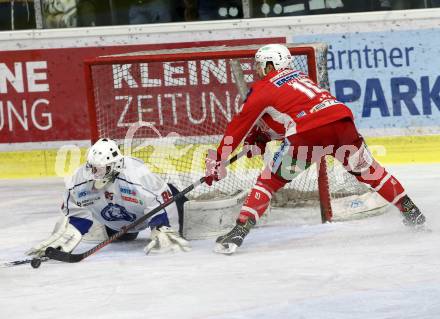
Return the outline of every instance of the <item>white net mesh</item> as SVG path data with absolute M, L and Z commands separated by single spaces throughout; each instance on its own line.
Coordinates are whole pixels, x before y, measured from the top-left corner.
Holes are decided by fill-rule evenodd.
M 101 57 L 90 63 L 91 101 L 92 112 L 96 112 L 96 125 L 95 138 L 108 137 L 118 140 L 131 155 L 143 159 L 152 170 L 182 190 L 204 174 L 204 161 L 207 149 L 215 149 L 227 124 L 241 108 L 243 94 L 256 78 L 253 68 L 253 55 L 258 47 L 247 46 L 230 48 L 218 47 L 128 53 L 123 55 Z M 235 194 L 241 190 L 249 191 L 264 164 L 261 158 L 241 160 L 230 166 L 227 178 L 211 187 L 204 185 L 191 192 L 190 198 L 195 199 L 221 198 Z M 289 45 L 293 56 L 293 67 L 307 73 L 322 86 L 328 88 L 328 81 L 326 65 L 326 46 L 321 44 L 307 45 Z M 317 205 L 317 170 L 315 165 L 301 174 L 276 196 L 273 205 L 290 206 L 309 204 Z M 339 165 L 330 160 L 328 166 L 331 198 L 345 197 L 367 193 L 368 189 L 360 184 Z M 272 145 L 272 150 L 276 150 L 276 145 Z

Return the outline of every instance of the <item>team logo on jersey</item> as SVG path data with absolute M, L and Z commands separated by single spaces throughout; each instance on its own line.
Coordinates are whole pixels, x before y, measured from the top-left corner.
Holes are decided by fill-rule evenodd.
M 291 69 L 288 69 L 281 71 L 270 79 L 271 82 L 273 82 L 278 79 L 286 75 L 291 73 L 292 71 Z
M 134 196 L 136 196 L 137 192 L 134 190 L 124 187 L 120 187 L 120 192 L 123 194 Z
M 123 200 L 138 204 L 139 202 L 140 201 L 136 198 L 126 196 L 122 195 L 121 196 L 121 197 Z
M 136 219 L 136 215 L 127 211 L 126 208 L 120 205 L 116 204 L 109 203 L 101 212 L 101 215 L 105 220 L 110 221 L 123 221 L 121 220 L 132 222 Z
M 91 190 L 86 188 L 86 189 L 79 190 L 77 193 L 77 197 L 80 198 L 88 196 L 95 195 L 96 193 L 96 191 Z
M 287 83 L 292 80 L 297 78 L 300 76 L 300 72 L 291 72 L 284 76 L 277 79 L 271 79 L 271 81 L 276 87 L 280 87 L 286 83 Z
M 105 192 L 105 198 L 108 200 L 113 200 L 114 194 L 114 193 L 106 191 Z
M 80 191 L 78 194 L 78 198 L 84 197 L 91 194 L 91 191 L 87 190 L 82 190 L 84 191 Z
M 80 207 L 86 207 L 94 204 L 96 200 L 97 201 L 100 200 L 100 196 L 95 196 L 97 197 L 83 199 L 83 200 L 78 201 L 77 204 Z
M 332 99 L 330 100 L 325 100 L 318 104 L 314 106 L 310 109 L 310 113 L 314 113 L 328 107 L 335 105 L 341 104 L 342 103 L 336 100 Z
M 296 115 L 296 118 L 300 118 L 306 115 L 307 114 L 304 110 L 302 111 Z

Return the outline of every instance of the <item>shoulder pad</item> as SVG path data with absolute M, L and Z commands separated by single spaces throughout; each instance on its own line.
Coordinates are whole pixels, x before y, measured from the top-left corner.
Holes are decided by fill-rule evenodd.
M 75 187 L 76 185 L 81 184 L 90 180 L 91 180 L 91 178 L 86 170 L 86 165 L 84 164 L 82 165 L 76 169 L 73 175 L 65 179 L 65 184 L 67 189 L 71 189 Z

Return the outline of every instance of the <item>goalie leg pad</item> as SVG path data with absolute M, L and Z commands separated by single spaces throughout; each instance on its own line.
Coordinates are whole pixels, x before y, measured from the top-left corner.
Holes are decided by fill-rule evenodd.
M 58 249 L 64 252 L 71 252 L 80 242 L 82 238 L 81 232 L 72 225 L 67 217 L 63 216 L 56 224 L 51 236 L 39 244 L 30 249 L 26 254 L 31 256 L 40 257 L 44 256 L 46 248 L 51 247 Z

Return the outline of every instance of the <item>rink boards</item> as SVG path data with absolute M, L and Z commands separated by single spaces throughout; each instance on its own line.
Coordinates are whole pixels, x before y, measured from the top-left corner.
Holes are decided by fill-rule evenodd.
M 86 147 L 79 148 L 80 154 L 77 161 L 70 160 L 71 154 L 67 152 L 58 157 L 58 162 L 61 162 L 63 169 L 57 168 L 57 158 L 60 148 L 49 148 L 45 149 L 37 149 L 26 151 L 14 151 L 0 152 L 0 178 L 34 178 L 54 176 L 64 176 L 73 171 L 80 163 L 84 163 L 87 149 Z M 436 135 L 426 135 L 424 136 L 396 136 L 367 138 L 366 140 L 375 158 L 383 164 L 440 163 L 440 136 Z M 178 169 L 184 171 L 191 169 L 187 167 Z

